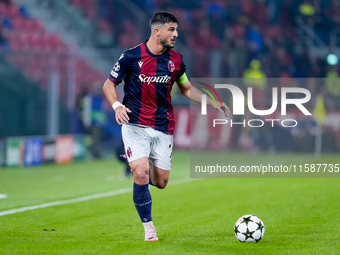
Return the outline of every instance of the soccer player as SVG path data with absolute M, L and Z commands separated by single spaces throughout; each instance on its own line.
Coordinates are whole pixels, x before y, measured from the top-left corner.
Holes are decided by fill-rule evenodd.
M 134 179 L 133 190 L 133 200 L 145 230 L 145 241 L 158 241 L 156 230 L 152 222 L 151 209 L 152 202 L 148 184 L 164 189 L 168 183 L 171 166 L 174 126 L 175 128 L 173 109 L 170 95 L 173 84 L 176 82 L 182 94 L 195 102 L 201 102 L 201 92 L 190 84 L 185 73 L 186 68 L 181 55 L 173 50 L 178 34 L 177 30 L 178 24 L 177 18 L 170 13 L 162 11 L 155 13 L 150 22 L 151 28 L 151 36 L 146 42 L 124 52 L 114 66 L 109 77 L 105 82 L 103 88 L 105 95 L 115 111 L 116 120 L 122 127 L 122 135 L 127 159 L 132 170 Z M 229 108 L 224 104 L 216 106 L 211 98 L 207 98 L 207 104 L 222 112 L 228 117 L 230 113 Z M 123 103 L 119 103 L 115 87 L 124 79 L 124 96 Z

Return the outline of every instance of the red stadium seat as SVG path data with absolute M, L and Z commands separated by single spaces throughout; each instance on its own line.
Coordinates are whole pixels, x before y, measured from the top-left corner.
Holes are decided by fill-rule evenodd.
M 22 19 L 21 29 L 23 29 L 25 31 L 30 32 L 30 28 L 31 20 L 29 19 Z
M 10 43 L 16 39 L 16 34 L 12 32 L 6 34 L 6 38 L 8 41 Z
M 49 67 L 49 62 L 47 62 L 47 60 L 43 55 L 39 56 L 41 54 L 38 54 L 38 56 L 35 56 L 34 61 L 34 65 L 36 69 L 42 70 L 48 72 L 49 72 L 50 66 Z
M 9 43 L 10 46 L 9 46 L 12 51 L 16 51 L 20 50 L 20 43 L 18 41 L 14 40 L 10 41 L 10 45 Z
M 90 8 L 92 9 L 87 9 L 85 12 L 85 16 L 89 19 L 94 19 L 96 15 L 96 13 L 95 9 L 94 9 Z
M 71 4 L 77 7 L 81 7 L 82 5 L 82 1 L 80 0 L 71 0 Z
M 52 50 L 52 46 L 50 42 L 50 35 L 46 34 L 42 34 L 40 37 L 39 44 L 40 42 L 41 51 L 47 52 L 51 52 Z
M 36 68 L 36 69 L 33 70 L 30 76 L 34 81 L 40 84 L 43 89 L 45 89 L 49 86 L 46 85 L 48 85 L 46 72 L 45 72 L 42 70 L 40 70 Z
M 40 35 L 37 33 L 34 33 L 30 34 L 28 38 L 29 46 L 33 49 L 37 51 L 41 50 L 40 49 Z
M 43 30 L 42 26 L 39 20 L 31 20 L 30 25 L 30 30 L 35 32 L 39 32 L 39 31 Z
M 24 21 L 23 19 L 19 17 L 16 17 L 12 19 L 12 23 L 14 30 L 16 30 L 18 32 L 22 31 L 23 29 L 24 31 Z
M 63 44 L 60 38 L 59 34 L 54 34 L 49 37 L 49 43 L 54 50 L 61 51 L 63 48 Z
M 20 34 L 16 34 L 15 40 L 18 44 L 20 50 L 27 50 L 29 49 L 28 38 L 28 34 L 26 33 L 18 33 Z
M 7 13 L 7 6 L 3 4 L 0 4 L 0 14 L 3 16 L 8 16 L 6 15 Z
M 19 15 L 18 9 L 17 6 L 13 5 L 9 5 L 8 7 L 7 5 L 7 15 L 10 17 L 14 17 Z
M 0 4 L 0 14 L 6 17 L 13 18 L 19 15 L 18 8 L 13 4 L 14 5 L 10 5 Z
M 76 49 L 62 41 L 60 34 L 49 34 L 44 28 L 41 22 L 37 19 L 25 18 L 20 15 L 17 5 L 13 2 L 12 6 L 7 6 L 0 3 L 0 15 L 8 18 L 11 22 L 13 27 L 12 31 L 6 34 L 12 53 L 9 56 L 9 60 L 15 65 L 20 68 L 23 73 L 39 84 L 42 88 L 47 89 L 49 82 L 49 76 L 52 67 L 57 69 L 60 75 L 60 81 L 61 85 L 60 92 L 66 99 L 68 76 L 70 71 L 68 65 L 68 53 L 76 53 Z M 91 83 L 103 81 L 102 74 L 93 69 L 90 63 L 82 58 L 76 56 L 75 63 L 76 92 L 80 93 L 82 84 L 86 82 Z M 89 17 L 94 17 L 95 13 L 93 6 L 96 3 L 92 0 L 72 0 L 72 4 L 83 9 L 85 14 Z M 52 66 L 52 60 L 56 55 L 56 66 Z

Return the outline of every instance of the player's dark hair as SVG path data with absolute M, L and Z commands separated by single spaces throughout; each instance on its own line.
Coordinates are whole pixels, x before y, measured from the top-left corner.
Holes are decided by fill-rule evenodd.
M 174 23 L 178 24 L 178 21 L 176 17 L 172 14 L 168 12 L 164 11 L 160 11 L 160 12 L 155 13 L 150 21 L 150 26 L 152 26 L 156 24 L 163 24 L 163 25 L 167 23 Z

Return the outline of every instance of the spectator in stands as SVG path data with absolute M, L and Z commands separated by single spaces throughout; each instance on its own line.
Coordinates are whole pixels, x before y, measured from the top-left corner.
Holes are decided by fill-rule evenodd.
M 267 10 L 268 24 L 271 25 L 278 25 L 280 22 L 280 17 L 282 5 L 282 1 L 278 0 L 267 0 L 268 5 Z
M 8 44 L 7 40 L 5 36 L 5 34 L 3 30 L 3 26 L 1 24 L 0 26 L 0 45 L 1 49 L 5 50 L 8 49 Z
M 270 67 L 270 77 L 278 78 L 279 76 L 280 78 L 283 73 L 292 73 L 294 69 L 294 65 L 292 64 L 292 60 L 291 56 L 287 53 L 286 49 L 282 47 L 278 47 L 280 48 L 271 48 L 270 53 L 268 57 L 268 63 Z
M 123 176 L 126 178 L 132 177 L 133 175 L 131 171 L 131 169 L 126 159 L 125 151 L 123 142 L 121 139 L 121 142 L 119 146 L 117 147 L 115 152 L 118 160 L 122 163 L 124 164 L 124 169 Z
M 136 45 L 141 41 L 139 33 L 136 28 L 136 25 L 130 20 L 125 20 L 122 25 L 122 32 L 119 37 L 119 46 L 125 49 L 127 49 L 135 46 Z
M 221 46 L 221 42 L 212 29 L 210 23 L 208 19 L 205 19 L 201 21 L 194 34 L 195 34 L 195 39 L 193 47 L 197 49 L 201 48 L 203 49 L 207 49 L 218 48 Z
M 85 113 L 85 111 L 88 111 L 88 102 L 86 102 L 86 97 L 89 93 L 89 87 L 87 83 L 83 84 L 82 83 L 81 92 L 79 96 L 76 101 L 77 119 L 77 133 L 88 133 L 87 126 L 89 126 L 89 121 L 90 123 L 89 117 L 89 113 Z
M 263 37 L 260 31 L 258 26 L 254 24 L 251 24 L 251 25 L 247 27 L 246 37 L 248 46 L 250 51 L 251 56 L 249 57 L 254 58 L 258 58 L 263 51 L 264 45 Z
M 328 93 L 332 96 L 336 97 L 340 96 L 340 79 L 338 74 L 336 71 L 336 67 L 334 67 L 327 73 L 326 78 L 326 86 Z
M 311 0 L 303 0 L 303 1 L 299 6 L 299 11 L 301 15 L 306 17 L 310 16 L 314 16 L 316 12 Z
M 252 97 L 257 99 L 252 101 L 257 103 L 253 105 L 256 109 L 260 110 L 267 109 L 267 95 L 266 97 L 267 80 L 266 75 L 261 68 L 261 64 L 259 60 L 254 59 L 249 63 L 249 68 L 244 71 L 243 77 L 244 85 L 248 87 L 252 87 Z M 249 134 L 253 141 L 255 151 L 256 150 L 266 150 L 272 147 L 272 139 L 270 129 L 267 124 L 262 128 L 249 128 Z M 253 118 L 252 114 L 248 113 L 250 118 Z M 254 118 L 258 118 L 258 116 L 254 116 Z
M 239 39 L 235 41 L 235 46 L 234 50 L 235 58 L 235 63 L 238 70 L 240 70 L 240 73 L 237 74 L 237 77 L 239 77 L 242 75 L 241 70 L 245 70 L 249 61 L 249 53 L 248 53 L 246 44 L 245 40 Z
M 252 22 L 256 24 L 259 28 L 262 31 L 267 28 L 268 24 L 268 20 L 267 5 L 265 0 L 254 0 L 254 4 L 256 7 L 257 8 L 252 8 L 251 14 L 250 15 Z
M 98 32 L 97 33 L 95 40 L 96 40 L 95 43 L 97 47 L 113 47 L 114 43 L 114 34 L 111 27 L 110 23 L 106 20 L 102 19 L 99 19 L 97 23 Z
M 251 87 L 258 88 L 259 90 L 263 90 L 268 87 L 267 86 L 266 74 L 261 70 L 261 64 L 259 60 L 255 59 L 254 59 L 250 61 L 249 68 L 245 70 L 245 72 L 243 74 L 244 82 L 246 86 Z
M 326 96 L 328 95 L 329 100 L 326 101 L 328 101 L 327 104 L 329 107 L 330 108 L 335 109 L 340 107 L 339 99 L 340 95 L 340 80 L 339 75 L 337 71 L 337 66 L 332 66 L 326 75 L 325 88 L 327 93 Z
M 295 70 L 295 76 L 298 78 L 308 77 L 312 68 L 312 63 L 308 52 L 306 48 L 304 48 L 301 53 L 298 54 L 296 58 L 295 65 L 296 69 Z
M 13 1 L 10 0 L 0 0 L 0 3 L 3 3 L 9 6 L 9 5 L 13 4 L 11 2 Z
M 85 129 L 91 140 L 90 143 L 90 150 L 93 158 L 98 159 L 102 158 L 101 151 L 101 147 L 102 127 L 107 123 L 107 118 L 103 108 L 104 108 L 103 101 L 103 93 L 101 88 L 95 88 L 94 92 L 89 91 L 88 85 L 84 85 L 82 96 L 78 102 L 78 113 L 81 120 Z
M 332 0 L 330 5 L 328 9 L 327 8 L 327 13 L 328 13 L 331 19 L 335 24 L 336 25 L 340 25 L 340 1 L 336 0 Z
M 220 38 L 222 38 L 223 34 L 224 22 L 225 24 L 226 18 L 225 5 L 226 5 L 225 1 L 218 0 L 220 1 L 213 1 L 209 4 L 207 5 L 206 10 L 207 16 L 211 23 L 211 27 L 215 34 Z

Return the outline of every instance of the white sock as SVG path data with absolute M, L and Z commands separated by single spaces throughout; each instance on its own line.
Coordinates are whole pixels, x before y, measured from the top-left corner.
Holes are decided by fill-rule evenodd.
M 153 222 L 151 221 L 144 223 L 143 224 L 145 231 L 151 227 L 154 227 Z

